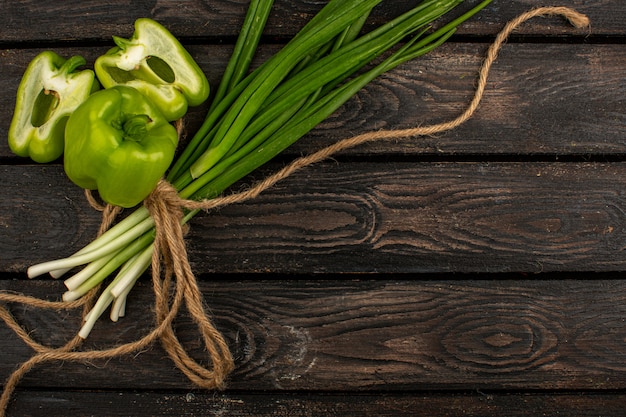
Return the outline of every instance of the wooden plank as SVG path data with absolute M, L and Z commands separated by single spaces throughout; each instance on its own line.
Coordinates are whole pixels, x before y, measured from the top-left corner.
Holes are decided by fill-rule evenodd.
M 459 272 L 610 271 L 623 270 L 626 259 L 624 255 L 623 214 L 624 166 L 620 164 L 512 164 L 503 163 L 437 164 L 334 164 L 330 163 L 308 169 L 252 202 L 227 208 L 195 219 L 189 237 L 191 258 L 198 270 L 216 272 L 272 271 L 277 272 Z
M 39 259 L 51 252 L 71 254 L 67 250 L 88 244 L 98 231 L 99 215 L 86 202 L 83 192 L 77 187 L 71 185 L 60 166 L 50 166 L 40 165 L 19 167 L 1 166 L 2 178 L 0 206 L 0 261 L 3 271 L 23 271 L 32 263 L 33 257 Z
M 624 45 L 510 44 L 505 46 L 491 73 L 486 94 L 474 118 L 458 129 L 434 137 L 412 138 L 365 145 L 345 153 L 351 155 L 372 155 L 387 154 L 452 156 L 457 155 L 586 155 L 590 154 L 619 155 L 626 153 L 626 107 L 623 100 L 626 95 L 626 77 L 623 68 L 626 57 Z M 373 130 L 406 128 L 451 120 L 461 113 L 473 94 L 474 81 L 487 45 L 450 43 L 426 56 L 406 64 L 366 86 L 358 95 L 287 152 L 297 155 L 326 146 L 339 139 Z M 6 109 L 13 109 L 16 91 L 24 69 L 40 49 L 3 51 L 0 63 L 0 88 L 7 92 Z M 198 59 L 213 86 L 217 86 L 231 48 L 211 46 L 192 46 L 191 50 Z M 57 50 L 61 55 L 83 54 L 91 62 L 107 48 L 74 48 Z M 206 106 L 191 110 L 186 118 L 189 135 L 195 132 L 205 114 Z M 0 113 L 0 136 L 7 136 L 12 110 Z M 0 156 L 19 162 L 28 161 L 14 157 L 5 141 L 0 141 Z M 279 46 L 263 47 L 258 61 L 264 61 Z
M 626 134 L 626 107 L 623 98 L 626 93 L 626 76 L 623 70 L 626 54 L 625 46 L 587 45 L 508 44 L 502 50 L 490 73 L 486 92 L 474 117 L 457 129 L 431 137 L 412 138 L 365 145 L 351 152 L 363 155 L 393 153 L 446 156 L 451 155 L 555 155 L 620 154 L 624 152 L 622 137 Z M 475 44 L 450 43 L 379 78 L 310 134 L 312 144 L 307 149 L 320 147 L 315 141 L 318 137 L 322 144 L 330 144 L 337 139 L 372 130 L 409 128 L 453 120 L 464 111 L 474 93 L 474 81 L 485 51 Z
M 626 165 L 622 163 L 399 163 L 328 163 L 310 167 L 285 180 L 253 201 L 228 207 L 194 218 L 188 240 L 190 258 L 197 271 L 209 273 L 250 272 L 298 273 L 371 272 L 403 273 L 414 272 L 466 272 L 623 271 L 626 266 L 624 243 L 626 239 L 623 213 Z M 69 255 L 91 240 L 99 222 L 99 214 L 88 207 L 80 190 L 66 179 L 60 166 L 5 166 L 1 168 L 0 195 L 13 197 L 0 200 L 0 215 L 3 231 L 0 241 L 0 270 L 20 272 L 29 264 Z M 263 170 L 244 182 L 248 184 L 268 173 Z
M 130 3 L 119 0 L 109 1 L 105 3 L 91 0 L 76 0 L 56 2 L 52 5 L 33 0 L 16 2 L 4 2 L 3 7 L 3 25 L 0 31 L 0 43 L 21 43 L 65 41 L 94 41 L 109 40 L 112 35 L 130 36 L 134 20 L 140 17 L 150 17 L 162 22 L 177 36 L 186 38 L 213 39 L 236 36 L 244 18 L 247 2 L 224 0 L 206 2 L 195 0 L 182 3 L 170 0 L 162 0 L 158 2 L 138 1 Z M 623 23 L 626 19 L 626 8 L 621 0 L 610 0 L 581 3 L 574 0 L 561 0 L 558 5 L 569 6 L 589 15 L 593 23 L 593 35 L 598 36 L 624 36 L 626 32 Z M 481 15 L 465 25 L 458 33 L 465 35 L 493 35 L 510 19 L 532 8 L 546 5 L 540 0 L 512 0 L 505 3 L 497 1 L 482 11 Z M 307 22 L 325 3 L 301 0 L 277 0 L 265 34 L 269 36 L 290 37 Z M 518 33 L 532 36 L 543 35 L 560 37 L 587 34 L 572 28 L 557 18 L 549 19 L 536 19 L 526 24 Z M 386 0 L 383 5 L 375 9 L 371 19 L 372 25 L 379 25 L 412 6 L 401 0 Z
M 573 280 L 581 276 L 564 274 L 552 279 L 473 280 L 458 278 L 432 280 L 394 279 L 363 280 L 351 275 L 341 280 L 313 280 L 306 276 L 294 276 L 287 280 L 244 280 L 212 277 L 199 283 L 218 330 L 223 332 L 238 365 L 228 383 L 229 389 L 260 391 L 363 391 L 412 392 L 419 390 L 625 390 L 626 386 L 626 322 L 626 282 L 617 274 L 596 280 Z M 23 380 L 21 386 L 80 390 L 135 389 L 160 390 L 193 388 L 157 345 L 136 355 L 84 364 L 52 363 L 36 367 Z M 151 322 L 151 288 L 142 281 L 130 297 L 126 317 L 116 323 L 100 320 L 86 345 L 102 347 L 133 339 L 147 332 Z M 79 324 L 75 313 L 54 313 L 12 305 L 12 313 L 36 339 L 48 344 L 58 344 L 71 337 Z M 3 381 L 11 370 L 31 354 L 6 327 L 0 325 L 0 376 Z M 0 288 L 52 299 L 62 290 L 58 281 L 1 280 Z M 202 361 L 205 356 L 194 327 L 184 315 L 176 324 L 179 337 L 193 356 Z
M 335 417 L 396 417 L 421 415 L 435 417 L 463 415 L 489 417 L 523 417 L 541 415 L 556 415 L 566 417 L 618 416 L 622 414 L 625 396 L 621 394 L 614 395 L 591 393 L 544 394 L 540 393 L 485 393 L 481 392 L 454 394 L 419 392 L 411 394 L 326 394 L 290 395 L 271 393 L 260 395 L 241 393 L 220 394 L 196 392 L 167 392 L 161 393 L 139 392 L 74 391 L 70 392 L 49 391 L 22 391 L 17 394 L 7 416 L 20 415 L 54 417 L 71 415 L 89 415 L 95 417 L 110 417 L 134 415 L 149 415 L 167 417 L 214 415 L 253 415 L 259 417 L 281 417 L 287 415 L 294 417 L 316 416 Z

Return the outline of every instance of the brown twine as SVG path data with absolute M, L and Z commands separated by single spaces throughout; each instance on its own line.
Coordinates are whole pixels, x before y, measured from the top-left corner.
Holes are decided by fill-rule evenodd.
M 566 7 L 542 7 L 524 13 L 507 23 L 488 50 L 486 57 L 479 71 L 477 85 L 473 98 L 464 112 L 453 120 L 444 123 L 407 129 L 370 132 L 345 139 L 309 155 L 298 159 L 246 191 L 205 201 L 182 200 L 170 184 L 162 180 L 144 203 L 153 217 L 156 229 L 155 246 L 152 262 L 152 278 L 155 301 L 156 326 L 149 333 L 138 340 L 107 349 L 76 351 L 83 340 L 77 335 L 60 347 L 45 346 L 34 340 L 18 323 L 8 309 L 0 306 L 0 317 L 17 336 L 36 352 L 30 359 L 20 365 L 7 379 L 0 400 L 0 417 L 4 416 L 12 394 L 21 378 L 35 366 L 50 361 L 85 361 L 110 358 L 140 351 L 158 339 L 176 365 L 194 384 L 207 389 L 222 388 L 227 375 L 234 369 L 233 358 L 223 337 L 209 319 L 203 304 L 203 298 L 189 264 L 184 239 L 184 232 L 180 222 L 184 210 L 207 210 L 255 198 L 262 192 L 300 169 L 323 160 L 340 151 L 371 141 L 430 135 L 453 129 L 468 120 L 476 110 L 485 90 L 488 73 L 502 46 L 512 31 L 527 20 L 539 16 L 561 15 L 577 28 L 589 27 L 590 22 L 586 16 Z M 210 367 L 203 366 L 190 357 L 176 336 L 171 324 L 183 303 L 198 327 L 211 361 Z M 0 302 L 21 304 L 33 307 L 58 310 L 83 307 L 83 317 L 92 307 L 98 292 L 97 287 L 80 300 L 69 302 L 49 301 L 14 293 L 0 292 Z M 103 213 L 102 223 L 99 233 L 106 231 L 119 213 L 119 208 L 100 204 L 88 191 L 85 196 L 92 206 Z M 177 123 L 179 134 L 183 131 L 182 123 Z

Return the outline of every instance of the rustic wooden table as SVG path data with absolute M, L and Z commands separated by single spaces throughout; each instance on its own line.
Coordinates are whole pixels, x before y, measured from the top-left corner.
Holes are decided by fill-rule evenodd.
M 175 367 L 158 344 L 137 355 L 83 364 L 53 363 L 34 368 L 21 382 L 7 411 L 9 416 L 198 416 L 202 415 L 445 416 L 624 415 L 626 396 L 626 160 L 626 3 L 622 0 L 594 1 L 562 0 L 558 3 L 588 14 L 593 30 L 574 29 L 559 18 L 534 19 L 521 27 L 505 46 L 491 73 L 483 102 L 474 117 L 462 126 L 445 134 L 364 145 L 294 174 L 254 200 L 195 217 L 188 238 L 189 255 L 211 314 L 235 356 L 236 368 L 223 392 L 198 391 Z M 130 36 L 135 18 L 146 16 L 162 22 L 183 41 L 216 86 L 244 16 L 247 1 L 79 1 L 47 2 L 1 1 L 0 86 L 4 92 L 0 126 L 0 289 L 57 300 L 63 284 L 45 277 L 27 281 L 24 271 L 31 264 L 69 254 L 93 239 L 101 219 L 64 175 L 60 161 L 39 166 L 10 154 L 6 140 L 17 85 L 28 62 L 42 49 L 85 56 L 90 63 L 111 46 L 111 35 Z M 497 0 L 440 49 L 379 78 L 288 152 L 241 184 L 251 184 L 299 155 L 360 132 L 409 127 L 449 120 L 461 112 L 473 93 L 477 71 L 489 43 L 508 19 L 544 2 L 540 0 Z M 144 279 L 130 296 L 127 316 L 115 324 L 101 319 L 90 338 L 90 346 L 108 346 L 143 335 L 152 325 L 150 283 Z M 79 311 L 51 312 L 10 304 L 11 312 L 38 341 L 58 346 L 77 332 Z M 278 0 L 258 60 L 272 53 L 321 7 L 320 2 Z M 33 354 L 7 327 L 0 325 L 0 381 Z M 195 329 L 184 315 L 176 322 L 181 339 L 198 360 L 204 357 Z M 389 0 L 377 9 L 372 22 L 382 22 L 406 6 L 401 0 Z M 206 108 L 192 109 L 186 122 L 190 131 L 199 125 Z

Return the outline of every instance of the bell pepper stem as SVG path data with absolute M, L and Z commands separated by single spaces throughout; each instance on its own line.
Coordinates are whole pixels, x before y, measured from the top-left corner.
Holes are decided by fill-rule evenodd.
M 124 121 L 122 127 L 124 134 L 124 139 L 139 142 L 144 138 L 148 130 L 146 125 L 151 122 L 151 119 L 148 115 L 142 114 L 140 115 L 134 115 L 130 118 Z
M 62 65 L 58 75 L 57 76 L 62 74 L 66 76 L 72 73 L 82 66 L 86 64 L 86 60 L 84 57 L 76 55 L 71 57 L 67 59 L 63 65 Z

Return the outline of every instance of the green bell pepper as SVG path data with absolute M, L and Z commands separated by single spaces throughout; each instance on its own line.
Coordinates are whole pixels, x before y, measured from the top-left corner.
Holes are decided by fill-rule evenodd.
M 209 83 L 203 72 L 188 52 L 170 32 L 160 24 L 150 18 L 140 18 L 135 21 L 135 32 L 129 40 L 115 36 L 113 38 L 117 45 L 95 61 L 95 71 L 102 85 L 106 88 L 122 84 L 134 87 L 153 101 L 169 121 L 180 119 L 186 112 L 189 106 L 201 105 L 209 96 Z
M 60 157 L 64 148 L 64 130 L 69 115 L 99 87 L 93 71 L 87 69 L 77 72 L 77 68 L 85 64 L 85 59 L 80 56 L 74 56 L 66 60 L 52 51 L 43 51 L 32 60 L 26 70 L 18 87 L 15 110 L 8 133 L 8 145 L 15 154 L 43 163 L 52 161 Z
M 157 107 L 147 98 L 135 89 L 125 86 L 118 86 L 96 92 L 73 112 L 66 124 L 64 166 L 67 175 L 74 183 L 83 188 L 97 190 L 104 201 L 110 204 L 127 208 L 135 206 L 149 195 L 172 162 L 178 141 L 177 131 L 164 117 Z

